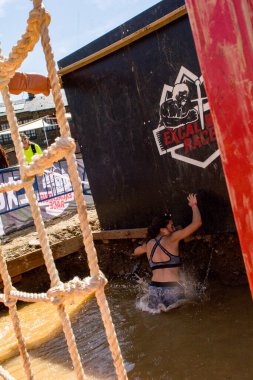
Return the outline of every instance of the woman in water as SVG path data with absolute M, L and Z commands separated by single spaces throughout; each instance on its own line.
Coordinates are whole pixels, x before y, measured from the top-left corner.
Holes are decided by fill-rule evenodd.
M 170 306 L 185 298 L 184 289 L 180 282 L 180 272 L 179 268 L 181 264 L 181 260 L 179 254 L 179 241 L 189 236 L 194 232 L 202 225 L 201 216 L 197 203 L 197 198 L 195 194 L 189 194 L 187 198 L 188 204 L 192 209 L 192 222 L 186 227 L 177 231 L 174 226 L 173 221 L 170 215 L 164 215 L 153 219 L 152 223 L 148 228 L 147 238 L 145 243 L 135 249 L 134 254 L 136 256 L 146 253 L 152 273 L 152 280 L 149 285 L 148 300 L 148 305 L 149 309 L 156 310 L 160 309 L 165 310 Z

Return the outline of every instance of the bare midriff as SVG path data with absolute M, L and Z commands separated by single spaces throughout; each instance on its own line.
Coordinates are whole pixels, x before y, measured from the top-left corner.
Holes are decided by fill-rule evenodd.
M 152 281 L 161 282 L 176 282 L 180 281 L 180 268 L 178 267 L 174 267 L 176 268 L 169 268 L 157 269 L 153 270 Z

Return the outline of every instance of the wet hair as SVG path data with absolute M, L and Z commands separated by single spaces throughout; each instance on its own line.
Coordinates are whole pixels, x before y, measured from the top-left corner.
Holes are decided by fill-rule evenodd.
M 165 228 L 167 225 L 172 219 L 172 215 L 170 213 L 166 213 L 156 217 L 152 220 L 152 222 L 148 228 L 147 236 L 146 241 L 147 241 L 154 238 L 159 234 L 160 230 L 160 228 Z

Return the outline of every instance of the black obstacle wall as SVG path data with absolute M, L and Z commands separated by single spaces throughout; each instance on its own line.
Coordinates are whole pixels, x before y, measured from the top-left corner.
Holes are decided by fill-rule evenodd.
M 210 112 L 189 23 L 188 16 L 185 15 L 142 38 L 90 64 L 63 76 L 63 84 L 76 129 L 76 137 L 79 141 L 98 214 L 103 229 L 133 228 L 147 226 L 154 215 L 171 210 L 176 223 L 183 226 L 190 221 L 191 211 L 187 204 L 186 197 L 189 192 L 197 192 L 204 222 L 203 230 L 208 233 L 228 232 L 235 231 L 235 227 Z M 104 48 L 160 18 L 183 5 L 184 1 L 174 0 L 161 2 L 97 40 L 59 61 L 59 67 L 63 68 Z

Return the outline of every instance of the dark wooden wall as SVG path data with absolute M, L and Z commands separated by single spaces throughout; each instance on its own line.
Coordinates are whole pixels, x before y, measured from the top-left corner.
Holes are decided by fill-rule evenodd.
M 221 163 L 219 156 L 204 168 L 173 158 L 170 152 L 160 155 L 153 131 L 158 127 L 159 117 L 160 101 L 164 85 L 174 86 L 182 65 L 199 78 L 201 75 L 187 14 L 177 20 L 141 39 L 85 67 L 63 76 L 63 82 L 76 130 L 76 137 L 79 141 L 98 214 L 102 227 L 106 229 L 143 227 L 149 224 L 154 215 L 171 210 L 176 224 L 184 225 L 190 221 L 191 211 L 187 204 L 186 197 L 189 192 L 198 193 L 200 208 L 204 219 L 203 231 L 210 233 L 234 231 L 235 228 Z M 159 3 L 145 12 L 87 46 L 60 61 L 59 66 L 64 67 L 124 37 L 123 31 L 133 32 L 168 13 L 182 5 L 183 1 L 166 1 Z M 209 140 L 202 140 L 202 146 L 198 146 L 200 138 L 196 140 L 197 144 L 192 151 L 176 150 L 184 157 L 203 162 L 218 150 L 214 135 Z M 196 85 L 193 81 L 188 83 L 191 99 L 196 98 Z M 212 123 L 209 111 L 205 111 L 210 124 L 206 127 L 206 136 Z M 201 132 L 200 120 L 194 126 Z M 206 97 L 202 84 L 201 97 Z M 184 125 L 181 135 L 185 133 Z

